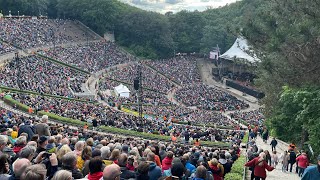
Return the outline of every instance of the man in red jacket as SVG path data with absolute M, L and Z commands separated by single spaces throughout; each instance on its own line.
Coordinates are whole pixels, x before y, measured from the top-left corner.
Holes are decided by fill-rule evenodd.
M 254 167 L 254 174 L 255 180 L 265 180 L 267 175 L 265 170 L 271 171 L 275 168 L 273 167 L 268 165 L 268 163 L 266 161 L 266 156 L 263 152 L 259 154 L 259 157 L 253 159 L 245 164 L 245 166 L 250 167 Z
M 304 172 L 304 171 L 307 167 L 309 165 L 309 161 L 306 153 L 303 152 L 301 155 L 296 158 L 297 164 L 299 169 L 298 174 L 300 178 Z

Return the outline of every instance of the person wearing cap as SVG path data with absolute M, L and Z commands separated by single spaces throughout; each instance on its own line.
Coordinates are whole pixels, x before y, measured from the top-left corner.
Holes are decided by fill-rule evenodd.
M 320 154 L 317 158 L 317 165 L 313 166 L 310 166 L 305 169 L 301 180 L 316 180 L 320 179 Z
M 35 127 L 36 133 L 40 136 L 51 136 L 50 129 L 50 128 L 47 123 L 48 119 L 48 116 L 47 115 L 43 115 L 41 121 L 42 119 L 42 123 L 39 123 L 35 125 Z

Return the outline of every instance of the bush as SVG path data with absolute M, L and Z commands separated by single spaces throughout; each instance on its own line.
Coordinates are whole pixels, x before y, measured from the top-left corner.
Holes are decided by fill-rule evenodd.
M 225 179 L 226 180 L 242 180 L 243 178 L 244 169 L 244 165 L 246 161 L 246 160 L 245 156 L 242 155 L 233 163 L 232 168 L 230 173 L 226 174 Z
M 19 102 L 13 99 L 12 98 L 10 95 L 5 95 L 3 98 L 4 102 L 13 107 L 15 107 L 20 110 L 28 113 L 29 111 L 29 109 L 30 107 Z

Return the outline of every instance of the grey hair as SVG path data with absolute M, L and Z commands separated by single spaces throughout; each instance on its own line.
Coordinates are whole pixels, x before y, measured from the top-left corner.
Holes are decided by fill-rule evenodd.
M 58 171 L 57 171 L 51 180 L 72 180 L 72 173 L 70 171 L 64 170 L 60 170 Z
M 76 164 L 77 158 L 76 154 L 73 152 L 70 152 L 66 153 L 64 156 L 63 154 L 62 161 L 62 165 L 70 167 L 72 167 Z
M 109 147 L 108 146 L 104 146 L 99 150 L 101 151 L 101 155 L 102 159 L 106 159 L 110 156 L 110 152 L 111 152 Z
M 8 140 L 7 136 L 1 135 L 0 136 L 0 145 L 7 145 Z
M 21 136 L 17 138 L 16 143 L 17 145 L 26 144 L 27 142 L 27 137 L 23 136 Z
M 36 152 L 36 148 L 33 146 L 28 145 L 23 148 L 21 150 L 19 154 L 19 157 L 22 158 L 26 158 L 28 159 L 30 155 L 34 154 Z

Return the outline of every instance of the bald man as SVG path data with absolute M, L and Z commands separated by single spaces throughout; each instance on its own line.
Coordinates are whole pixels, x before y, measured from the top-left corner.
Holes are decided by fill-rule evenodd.
M 120 180 L 121 171 L 119 166 L 116 164 L 112 164 L 110 165 L 105 167 L 104 171 L 103 172 L 103 180 Z
M 13 171 L 14 173 L 10 179 L 20 179 L 20 178 L 23 174 L 28 166 L 31 166 L 31 162 L 27 159 L 26 158 L 23 158 L 16 160 L 13 165 Z

